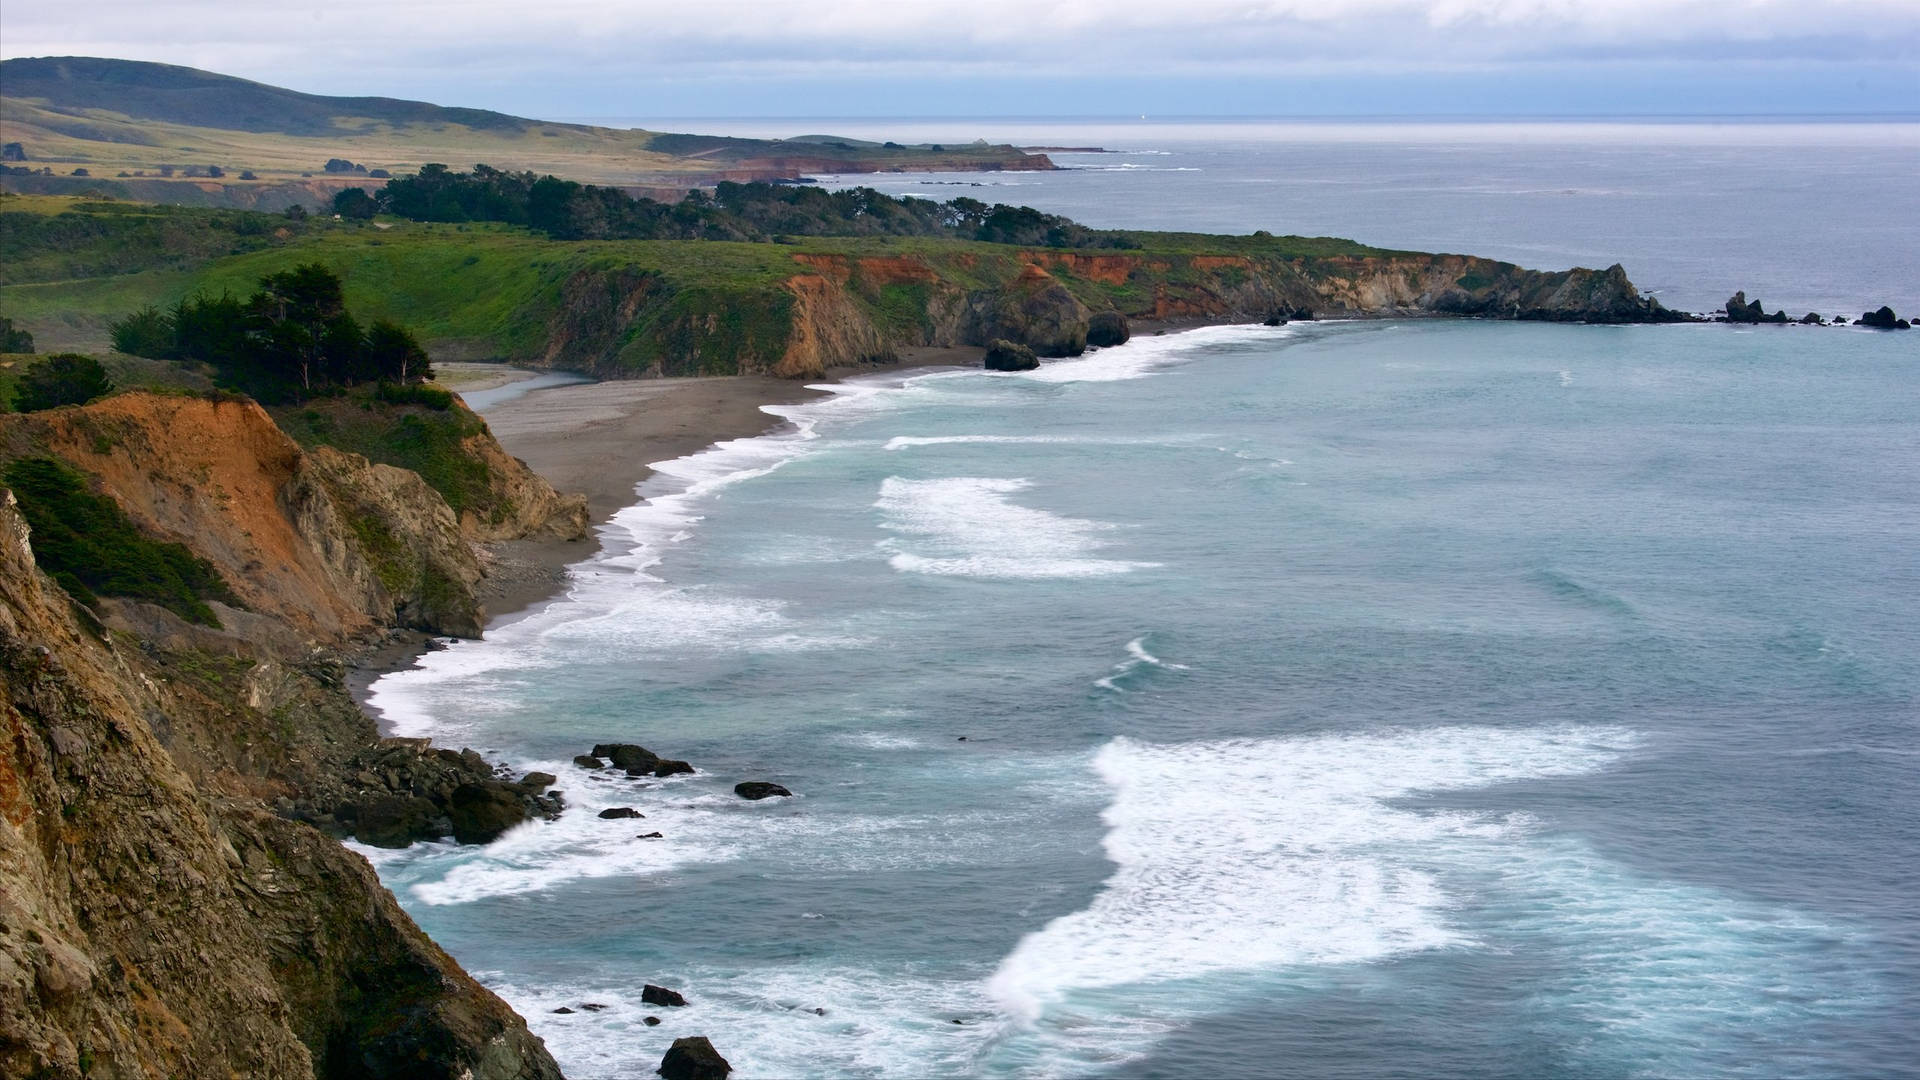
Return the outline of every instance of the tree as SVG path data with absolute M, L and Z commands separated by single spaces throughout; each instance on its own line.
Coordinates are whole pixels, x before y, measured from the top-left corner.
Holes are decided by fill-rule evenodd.
M 404 384 L 431 379 L 433 374 L 429 358 L 414 336 L 406 329 L 391 321 L 382 319 L 374 322 L 367 331 L 364 348 L 369 367 L 375 372 L 374 377 Z
M 348 220 L 371 220 L 378 212 L 378 202 L 363 188 L 354 187 L 344 189 L 336 193 L 333 200 L 333 211 Z
M 111 391 L 112 384 L 101 365 L 91 357 L 77 354 L 57 354 L 48 357 L 28 370 L 19 378 L 14 394 L 14 408 L 20 412 L 30 412 L 70 405 L 84 404 Z
M 24 329 L 16 329 L 11 319 L 7 317 L 0 317 L 0 353 L 32 353 L 34 349 L 34 341 L 32 335 Z
M 111 324 L 110 331 L 114 349 L 132 355 L 161 359 L 172 358 L 176 347 L 174 323 L 157 308 L 150 305 L 135 312 L 123 319 Z
M 296 373 L 303 393 L 311 393 L 316 381 L 329 382 L 329 361 L 337 358 L 344 347 L 346 328 L 338 321 L 346 314 L 341 280 L 323 264 L 309 263 L 261 279 L 261 290 L 253 295 L 249 305 L 256 320 L 256 337 L 271 356 Z

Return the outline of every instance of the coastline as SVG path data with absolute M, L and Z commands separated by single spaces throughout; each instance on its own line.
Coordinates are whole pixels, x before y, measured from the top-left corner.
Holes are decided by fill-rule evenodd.
M 570 567 L 602 553 L 601 529 L 615 514 L 639 501 L 634 489 L 654 473 L 653 464 L 690 455 L 724 441 L 767 435 L 787 422 L 761 408 L 817 400 L 828 393 L 815 387 L 860 377 L 912 370 L 982 366 L 983 347 L 908 347 L 895 364 L 831 368 L 823 378 L 806 382 L 754 375 L 592 382 L 540 388 L 495 404 L 482 415 L 500 444 L 563 493 L 584 493 L 588 498 L 589 536 L 583 541 L 523 540 L 488 544 L 485 555 L 487 575 L 478 588 L 488 631 L 519 619 L 564 594 Z M 388 726 L 367 702 L 372 684 L 383 675 L 413 667 L 421 656 L 437 648 L 433 636 L 415 631 L 394 631 L 363 649 L 351 660 L 348 682 L 353 698 L 385 734 Z M 467 391 L 498 387 L 539 375 L 497 365 L 458 365 Z M 495 375 L 463 370 L 499 366 Z M 1151 334 L 1166 328 L 1148 323 L 1140 331 Z

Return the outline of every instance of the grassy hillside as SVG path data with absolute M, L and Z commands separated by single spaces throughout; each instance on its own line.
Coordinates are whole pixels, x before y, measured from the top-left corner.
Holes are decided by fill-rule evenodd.
M 0 63 L 0 142 L 23 144 L 27 166 L 51 168 L 59 178 L 83 167 L 94 182 L 140 182 L 141 198 L 204 203 L 208 188 L 235 190 L 226 205 L 250 205 L 247 188 L 329 178 L 322 167 L 335 158 L 401 174 L 433 161 L 463 166 L 478 162 L 589 182 L 648 186 L 799 175 L 804 172 L 1051 167 L 1044 157 L 1025 155 L 1009 146 L 891 146 L 825 137 L 784 140 L 731 139 L 547 122 L 493 112 L 377 97 L 329 97 L 303 93 L 184 67 L 100 58 L 13 58 Z M 182 189 L 178 199 L 153 194 L 163 168 L 175 172 L 166 185 Z M 225 176 L 206 177 L 207 166 L 218 166 Z M 241 171 L 251 171 L 257 180 L 238 180 Z

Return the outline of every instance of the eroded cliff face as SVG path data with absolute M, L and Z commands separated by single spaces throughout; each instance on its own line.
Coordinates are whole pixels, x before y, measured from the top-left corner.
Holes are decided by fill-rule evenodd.
M 1425 254 L 1307 257 L 1098 253 L 1010 249 L 989 254 L 968 250 L 909 255 L 794 254 L 796 272 L 774 293 L 717 290 L 679 291 L 664 275 L 632 269 L 581 272 L 568 281 L 541 362 L 614 379 L 731 370 L 799 378 L 817 377 L 830 368 L 885 360 L 909 345 L 984 345 L 998 338 L 1025 345 L 1041 356 L 1074 356 L 1084 349 L 1092 314 L 1111 310 L 1129 318 L 1165 321 L 1259 321 L 1277 312 L 1309 311 L 1332 317 L 1456 316 L 1582 322 L 1659 322 L 1676 316 L 1639 294 L 1620 267 L 1543 273 L 1476 257 Z
M 165 688 L 166 673 L 149 665 L 132 637 L 84 629 L 66 596 L 39 572 L 10 492 L 0 494 L 0 841 L 0 1074 L 26 1077 L 318 1077 L 397 1076 L 540 1078 L 560 1075 L 543 1048 L 504 1004 L 468 977 L 412 924 L 360 858 L 307 826 L 279 819 L 248 798 L 208 795 L 180 768 L 156 733 L 192 708 Z
M 0 858 L 0 1075 L 553 1078 L 559 1072 L 523 1022 L 419 932 L 359 857 L 296 817 L 348 831 L 357 810 L 396 799 L 366 763 L 388 761 L 436 786 L 470 785 L 522 797 L 475 756 L 384 742 L 345 690 L 345 658 L 355 646 L 400 625 L 448 634 L 479 632 L 477 538 L 571 531 L 573 503 L 524 478 L 500 477 L 509 513 L 469 528 L 417 474 L 323 447 L 302 451 L 253 403 L 127 393 L 84 407 L 0 418 L 0 458 L 52 454 L 87 476 L 147 535 L 180 542 L 218 569 L 239 605 L 213 604 L 220 626 L 199 626 L 151 604 L 105 597 L 83 609 L 41 573 L 11 494 L 0 488 Z M 431 789 L 413 804 L 438 813 Z

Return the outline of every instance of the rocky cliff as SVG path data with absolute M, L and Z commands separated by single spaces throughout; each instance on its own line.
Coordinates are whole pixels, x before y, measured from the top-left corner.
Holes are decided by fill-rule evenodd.
M 1085 349 L 1092 319 L 1098 312 L 1160 321 L 1260 321 L 1277 312 L 1312 312 L 1325 317 L 1449 316 L 1601 323 L 1672 321 L 1680 316 L 1641 296 L 1621 267 L 1541 272 L 1476 257 L 1420 254 L 1328 255 L 1086 253 L 1051 250 L 993 249 L 977 246 L 901 254 L 794 253 L 794 272 L 777 288 L 679 290 L 670 274 L 631 267 L 580 271 L 565 284 L 565 302 L 550 317 L 540 362 L 612 378 L 739 371 L 814 378 L 830 367 L 885 360 L 907 346 L 985 345 L 997 339 L 1024 345 L 1042 356 L 1076 355 Z
M 199 625 L 151 603 L 103 595 L 84 607 L 43 574 L 13 493 L 0 489 L 0 762 L 0 1075 L 63 1077 L 557 1077 L 557 1068 L 523 1022 L 419 932 L 361 859 L 297 817 L 343 832 L 392 805 L 440 820 L 455 789 L 472 789 L 525 815 L 539 795 L 495 779 L 479 757 L 383 741 L 344 689 L 344 656 L 395 625 L 459 634 L 478 631 L 476 535 L 568 529 L 568 504 L 529 475 L 501 480 L 521 496 L 507 522 L 468 530 L 419 475 L 325 447 L 303 450 L 252 402 L 128 393 L 83 407 L 0 418 L 0 461 L 42 454 L 73 467 L 146 535 L 183 543 L 218 572 L 233 602 L 211 603 L 217 625 Z M 386 780 L 404 773 L 422 785 L 420 795 L 397 795 Z

